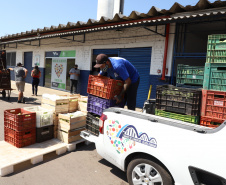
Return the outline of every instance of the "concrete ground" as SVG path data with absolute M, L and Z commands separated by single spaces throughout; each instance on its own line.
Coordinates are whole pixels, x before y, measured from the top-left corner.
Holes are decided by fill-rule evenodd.
M 29 99 L 35 99 L 35 101 L 40 102 L 41 102 L 42 94 L 46 93 L 49 94 L 64 95 L 68 95 L 71 93 L 67 92 L 58 90 L 50 88 L 42 87 L 43 86 L 38 86 L 38 91 L 37 95 L 39 96 L 32 96 L 32 85 L 30 83 L 26 83 L 25 85 L 25 89 L 24 96 L 25 97 Z M 13 93 L 18 95 L 18 93 L 15 83 L 15 81 L 11 81 L 11 88 L 15 90 L 12 91 Z
M 97 154 L 94 143 L 87 146 L 82 143 L 77 146 L 76 151 L 72 152 L 68 152 L 61 156 L 57 156 L 54 152 L 44 155 L 44 160 L 41 164 L 31 165 L 30 160 L 14 166 L 14 173 L 10 175 L 4 177 L 0 177 L 0 185 L 41 185 L 39 184 L 46 185 L 78 185 L 128 185 L 125 172 L 122 172 L 121 170 L 114 166 Z M 41 102 L 42 94 L 44 93 L 60 95 L 66 95 L 70 92 L 59 91 L 54 89 L 42 87 L 38 87 L 38 96 L 32 96 L 32 89 L 31 84 L 25 84 L 25 90 L 24 95 L 26 98 L 26 104 L 17 103 L 18 92 L 16 89 L 15 83 L 13 80 L 11 83 L 12 89 L 11 96 L 9 100 L 7 98 L 3 99 L 0 94 L 0 141 L 4 140 L 4 110 L 9 109 L 26 107 L 31 106 L 40 106 Z M 141 109 L 137 109 L 137 111 L 141 111 Z M 0 148 L 0 150 L 4 150 L 4 148 Z

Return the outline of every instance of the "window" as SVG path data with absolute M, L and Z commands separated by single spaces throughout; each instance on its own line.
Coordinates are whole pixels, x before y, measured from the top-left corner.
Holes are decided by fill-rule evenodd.
M 8 52 L 10 53 L 6 53 L 6 60 L 7 66 L 16 66 L 16 52 Z

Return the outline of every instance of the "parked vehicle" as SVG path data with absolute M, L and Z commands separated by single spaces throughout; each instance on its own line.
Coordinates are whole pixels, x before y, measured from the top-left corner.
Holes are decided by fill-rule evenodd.
M 119 168 L 127 173 L 127 177 L 129 184 L 173 185 L 222 185 L 226 184 L 226 159 L 225 155 L 226 133 L 225 122 L 217 128 L 213 129 L 194 124 L 148 114 L 128 110 L 119 108 L 110 108 L 105 110 L 99 120 L 99 134 L 95 135 L 87 130 L 81 132 L 81 136 L 87 140 L 95 143 L 98 154 Z

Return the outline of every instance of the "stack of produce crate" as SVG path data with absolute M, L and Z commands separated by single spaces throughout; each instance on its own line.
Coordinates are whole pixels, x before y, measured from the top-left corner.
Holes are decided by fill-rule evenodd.
M 192 66 L 180 64 L 177 65 L 177 70 L 176 85 L 177 87 L 194 88 L 201 88 L 203 87 L 204 71 L 204 66 Z
M 226 98 L 225 93 L 226 95 L 226 35 L 222 35 L 209 35 L 208 39 L 207 48 L 207 56 L 206 60 L 204 77 L 203 90 L 203 98 L 200 124 L 205 126 L 212 127 L 216 127 L 222 123 L 226 118 L 225 114 Z
M 68 107 L 68 111 L 69 113 L 74 112 L 76 112 L 78 109 L 78 100 L 80 99 L 81 95 L 79 94 L 74 94 L 72 95 L 60 95 L 61 97 L 68 98 L 69 100 Z
M 86 96 L 80 96 L 78 99 L 78 110 L 83 112 L 86 113 L 87 113 L 87 107 L 88 97 Z
M 100 134 L 99 133 L 99 119 L 102 114 L 103 110 L 108 108 L 117 106 L 118 107 L 124 107 L 124 102 L 119 103 L 121 104 L 116 104 L 116 100 L 114 100 L 115 95 L 119 95 L 123 87 L 123 82 L 119 80 L 110 79 L 110 78 L 102 76 L 98 76 L 90 75 L 89 77 L 87 90 L 88 96 L 87 110 L 86 129 L 90 132 L 96 135 Z
M 53 115 L 54 133 L 54 138 L 57 138 L 58 128 L 58 114 L 61 113 L 68 113 L 69 111 L 69 99 L 66 97 L 56 95 L 52 94 L 44 94 L 43 93 L 42 98 L 41 106 L 46 109 L 51 110 L 53 111 Z
M 36 114 L 25 110 L 20 108 L 16 108 L 18 109 L 14 109 L 6 110 L 4 112 L 4 137 L 5 141 L 19 148 L 21 148 L 35 143 L 36 141 Z
M 11 89 L 10 72 L 10 71 L 9 69 L 5 70 L 7 69 L 3 69 L 1 70 L 0 71 L 0 89 L 4 89 L 9 90 Z
M 59 120 L 58 127 L 59 128 L 58 131 L 57 138 L 62 141 L 66 143 L 69 143 L 77 141 L 81 139 L 80 134 L 81 131 L 85 130 L 86 120 L 86 114 L 80 111 L 76 111 L 78 112 L 63 114 L 59 114 L 58 116 Z
M 200 110 L 201 105 L 202 91 L 199 89 L 186 88 L 180 87 L 176 87 L 172 85 L 159 85 L 161 86 L 157 86 L 156 97 L 156 107 L 155 114 L 160 116 L 179 120 L 196 124 L 199 124 Z
M 49 110 L 46 109 L 40 106 L 34 106 L 32 107 L 28 107 L 22 108 L 27 111 L 36 113 L 36 143 L 38 143 L 46 141 L 51 139 L 54 137 L 54 133 L 53 116 L 53 111 Z

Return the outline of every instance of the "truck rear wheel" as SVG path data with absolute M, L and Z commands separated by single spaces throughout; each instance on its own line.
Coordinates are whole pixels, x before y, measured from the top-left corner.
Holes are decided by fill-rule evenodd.
M 155 162 L 152 161 L 147 159 L 142 158 L 138 158 L 133 160 L 129 163 L 127 170 L 127 178 L 130 185 L 148 184 L 151 185 L 173 185 L 173 181 L 172 178 L 168 172 L 161 166 Z

